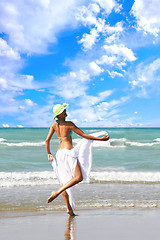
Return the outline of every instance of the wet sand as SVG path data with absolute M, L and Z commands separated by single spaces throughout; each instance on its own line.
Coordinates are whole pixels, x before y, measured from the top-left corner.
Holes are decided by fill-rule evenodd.
M 124 210 L 102 209 L 96 210 L 89 210 L 77 211 L 78 216 L 74 217 L 69 217 L 66 213 L 61 211 L 43 212 L 13 212 L 8 214 L 10 215 L 1 216 L 0 221 L 0 228 L 1 240 L 9 240 L 13 239 L 20 240 L 36 240 L 34 239 L 42 240 L 46 239 L 47 240 L 70 240 L 68 239 L 77 240 L 85 239 L 90 240 L 90 239 L 95 240 L 99 239 L 103 240 L 119 240 L 123 239 L 132 240 L 143 240 L 159 239 L 160 210 Z

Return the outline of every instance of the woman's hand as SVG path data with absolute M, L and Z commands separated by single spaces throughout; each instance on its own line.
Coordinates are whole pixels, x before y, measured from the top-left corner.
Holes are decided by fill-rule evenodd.
M 52 154 L 48 154 L 48 159 L 49 161 L 53 161 L 54 159 L 53 155 Z
M 107 136 L 103 136 L 101 139 L 101 141 L 108 141 L 110 137 L 108 136 L 110 135 L 105 135 Z

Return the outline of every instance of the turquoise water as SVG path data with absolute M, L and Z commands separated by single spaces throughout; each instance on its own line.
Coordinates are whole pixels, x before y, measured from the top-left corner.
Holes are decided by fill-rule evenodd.
M 93 149 L 93 169 L 100 168 L 121 168 L 130 171 L 160 171 L 160 128 L 154 129 L 107 129 L 110 136 L 110 145 L 104 145 L 100 142 L 95 142 Z M 40 171 L 51 170 L 51 166 L 47 159 L 45 144 L 45 140 L 49 130 L 44 128 L 27 128 L 25 129 L 0 129 L 0 171 L 9 172 L 32 171 Z M 56 135 L 54 135 L 51 142 L 51 149 L 53 154 L 55 154 L 59 143 Z M 89 134 L 103 129 L 82 129 Z M 80 137 L 73 133 L 73 139 Z
M 80 208 L 99 207 L 97 206 L 110 207 L 152 207 L 160 207 L 160 196 L 159 192 L 160 186 L 160 128 L 150 128 L 144 129 L 136 128 L 110 128 L 106 129 L 98 128 L 83 128 L 82 130 L 88 134 L 99 131 L 106 130 L 110 136 L 110 140 L 107 142 L 94 141 L 93 148 L 93 164 L 89 182 L 77 185 L 77 203 Z M 31 207 L 40 209 L 53 208 L 45 204 L 45 200 L 53 188 L 58 188 L 58 183 L 51 166 L 51 164 L 47 159 L 47 155 L 45 147 L 45 140 L 49 130 L 48 128 L 10 128 L 6 129 L 2 128 L 0 130 L 0 185 L 2 194 L 0 197 L 0 204 L 1 210 L 19 208 L 19 206 L 29 208 Z M 55 134 L 51 142 L 51 151 L 54 155 L 58 148 L 59 142 Z M 64 204 L 61 198 L 54 203 L 54 208 L 59 209 L 64 208 Z M 80 137 L 73 133 L 73 142 L 74 146 Z M 8 195 L 14 195 L 14 201 L 9 201 Z M 36 190 L 36 204 L 33 196 Z M 18 199 L 22 193 L 25 197 L 22 199 Z M 88 195 L 80 194 L 87 191 Z

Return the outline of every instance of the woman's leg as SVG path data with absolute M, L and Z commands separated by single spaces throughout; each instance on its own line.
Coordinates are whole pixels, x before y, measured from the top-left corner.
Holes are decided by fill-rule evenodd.
M 67 213 L 71 216 L 75 216 L 75 215 L 71 206 L 69 202 L 69 196 L 65 190 L 64 192 L 63 190 L 62 195 L 67 207 Z
M 77 164 L 75 170 L 74 178 L 73 178 L 61 187 L 59 190 L 52 192 L 51 196 L 48 198 L 47 203 L 49 203 L 54 200 L 57 196 L 67 189 L 75 185 L 83 180 L 83 178 L 79 162 L 78 161 L 77 159 Z

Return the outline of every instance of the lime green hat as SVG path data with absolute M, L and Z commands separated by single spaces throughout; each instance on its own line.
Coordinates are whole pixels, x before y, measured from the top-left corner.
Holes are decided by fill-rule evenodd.
M 54 119 L 66 109 L 68 105 L 67 103 L 63 103 L 62 105 L 60 104 L 55 105 L 53 108 L 53 112 L 55 115 Z

